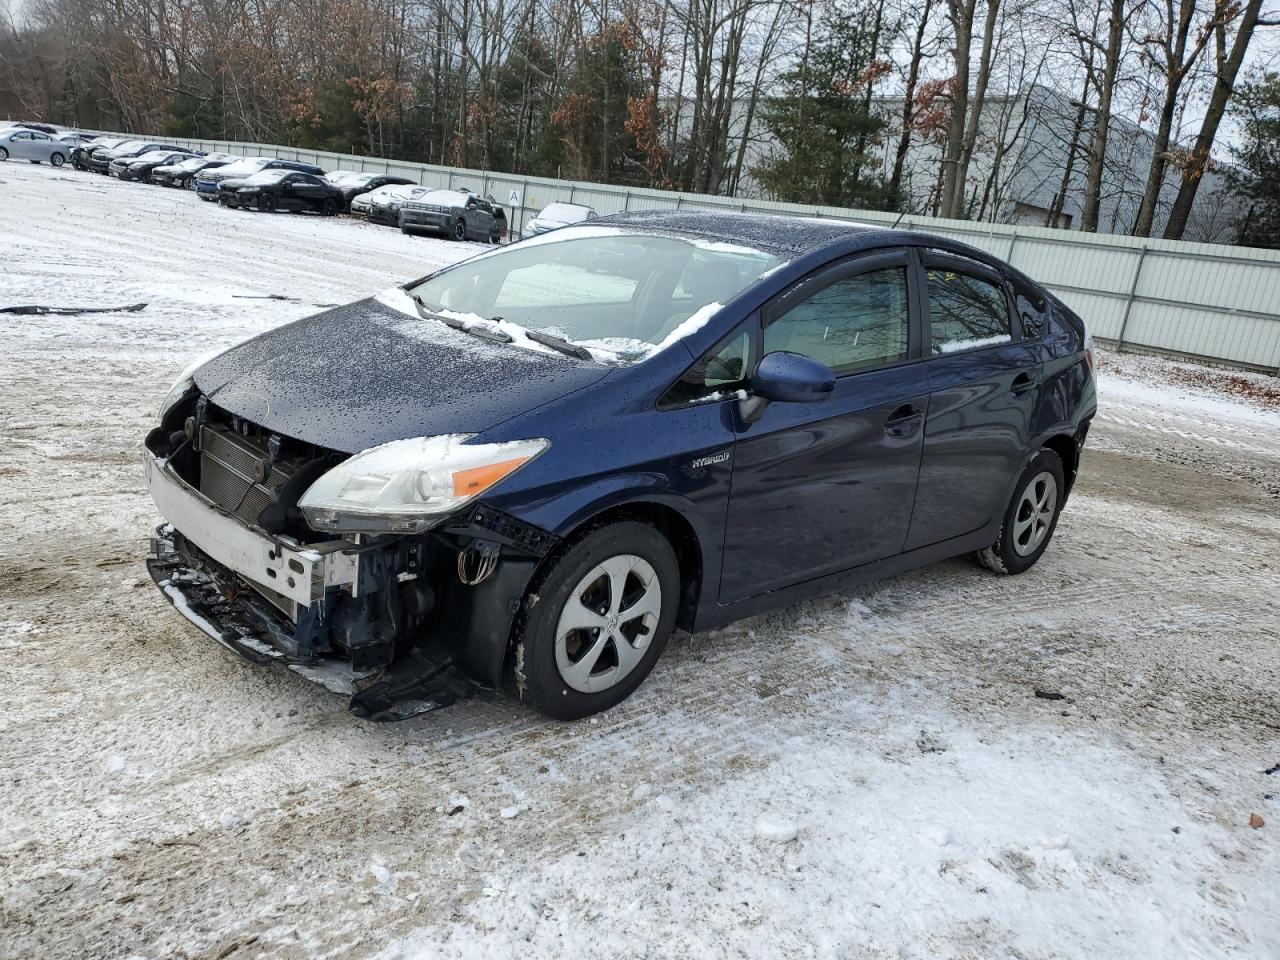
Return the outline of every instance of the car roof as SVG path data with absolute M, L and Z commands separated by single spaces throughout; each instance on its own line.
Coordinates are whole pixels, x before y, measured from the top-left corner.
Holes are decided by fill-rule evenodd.
M 733 244 L 753 248 L 792 260 L 830 248 L 840 248 L 849 253 L 861 248 L 895 245 L 926 247 L 969 258 L 994 269 L 1034 282 L 995 256 L 963 242 L 915 230 L 897 230 L 892 227 L 829 218 L 706 211 L 664 211 L 658 210 L 614 214 L 591 221 L 590 226 L 616 226 L 658 233 L 683 233 L 708 241 Z
M 657 210 L 616 214 L 598 219 L 592 224 L 624 226 L 657 233 L 674 232 L 694 235 L 710 241 L 728 243 L 775 253 L 794 258 L 861 234 L 868 234 L 884 231 L 882 227 L 839 220 L 706 211 L 666 211 Z

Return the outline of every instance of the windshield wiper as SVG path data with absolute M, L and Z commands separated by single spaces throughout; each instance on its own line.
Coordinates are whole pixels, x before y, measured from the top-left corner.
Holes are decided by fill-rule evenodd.
M 413 299 L 419 313 L 423 318 L 435 320 L 457 330 L 466 330 L 468 326 L 464 321 L 438 313 L 427 307 L 417 295 L 413 295 Z
M 566 338 L 534 330 L 526 330 L 525 334 L 529 339 L 554 349 L 569 356 L 585 360 L 594 360 L 593 354 L 586 348 L 570 342 Z
M 415 295 L 413 299 L 421 316 L 425 318 L 438 321 L 453 329 L 484 339 L 496 342 L 509 343 L 513 342 L 511 335 L 499 329 L 489 327 L 479 324 L 472 324 L 458 318 L 435 312 L 429 308 Z

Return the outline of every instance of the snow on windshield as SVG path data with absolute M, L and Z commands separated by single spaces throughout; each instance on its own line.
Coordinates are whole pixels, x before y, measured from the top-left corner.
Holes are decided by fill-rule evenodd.
M 488 323 L 554 335 L 584 347 L 606 362 L 639 362 L 701 330 L 728 301 L 780 264 L 780 258 L 759 249 L 680 234 L 667 234 L 609 226 L 569 227 L 486 253 L 431 276 L 410 290 L 431 311 L 477 324 Z
M 562 203 L 553 203 L 544 208 L 538 216 L 539 220 L 566 224 L 584 221 L 589 216 L 589 209 L 578 205 Z
M 246 176 L 261 170 L 265 166 L 272 161 L 271 158 L 244 158 L 218 168 L 215 172 L 220 176 L 224 175 L 235 176 Z
M 460 191 L 446 190 L 433 190 L 419 199 L 423 202 L 445 206 L 465 206 L 472 195 Z
M 384 185 L 366 194 L 366 198 L 372 201 L 386 199 L 405 199 L 416 196 L 425 189 L 417 185 Z
M 272 169 L 259 172 L 248 177 L 244 181 L 246 185 L 267 185 L 278 182 L 295 171 L 278 169 Z

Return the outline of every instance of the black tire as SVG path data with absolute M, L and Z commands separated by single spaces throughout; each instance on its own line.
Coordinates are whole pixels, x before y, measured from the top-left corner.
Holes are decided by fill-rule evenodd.
M 53 153 L 50 157 L 50 164 L 55 167 L 60 167 L 64 164 L 66 159 L 64 155 L 60 153 Z
M 594 528 L 553 559 L 529 592 L 533 601 L 517 639 L 514 662 L 516 693 L 543 713 L 558 720 L 578 719 L 613 707 L 631 694 L 648 676 L 667 643 L 676 618 L 680 580 L 678 562 L 670 543 L 656 528 L 644 522 L 628 520 Z M 660 589 L 660 610 L 650 631 L 643 627 L 643 618 L 627 621 L 626 612 L 640 605 L 634 601 L 614 616 L 607 631 L 627 631 L 647 637 L 647 646 L 630 650 L 639 656 L 632 667 L 609 686 L 591 692 L 573 688 L 563 675 L 557 661 L 557 629 L 568 604 L 580 582 L 604 562 L 626 554 L 647 562 Z M 601 652 L 588 670 L 601 667 L 600 682 L 607 682 L 608 671 L 621 665 L 617 643 L 629 642 L 627 638 L 618 639 L 610 632 L 601 643 Z M 566 656 L 573 656 L 568 644 L 586 644 L 579 656 L 584 657 L 600 638 L 600 629 L 576 631 L 566 635 Z M 645 586 L 638 577 L 645 571 L 634 571 L 626 576 L 627 585 L 647 591 L 654 583 Z M 607 587 L 603 587 L 605 610 L 613 603 Z
M 490 244 L 499 244 L 501 241 L 501 233 L 496 230 L 490 233 L 489 240 Z
M 1062 463 L 1058 454 L 1044 447 L 1030 462 L 1021 474 L 1003 518 L 999 536 L 992 546 L 976 552 L 973 557 L 982 565 L 995 573 L 1012 575 L 1024 572 L 1038 561 L 1050 543 L 1062 508 L 1066 489 Z M 1041 483 L 1047 490 L 1049 482 L 1044 476 L 1052 480 L 1052 496 L 1051 515 L 1037 513 L 1035 504 L 1040 502 Z
M 412 228 L 405 224 L 400 224 L 400 230 L 403 234 L 413 236 L 419 232 L 417 230 Z
M 465 241 L 467 237 L 466 224 L 464 218 L 459 218 L 455 223 L 450 235 L 450 239 L 457 241 Z
M 322 215 L 327 216 L 334 216 L 338 211 L 337 203 L 331 198 L 326 198 L 323 203 L 321 211 Z
M 0 147 L 0 162 L 8 160 L 9 154 L 6 148 Z

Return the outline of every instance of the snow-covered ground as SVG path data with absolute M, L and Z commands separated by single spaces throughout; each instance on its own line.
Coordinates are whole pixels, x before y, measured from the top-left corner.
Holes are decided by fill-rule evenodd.
M 141 313 L 5 318 L 0 378 L 0 953 L 5 958 L 479 957 L 1274 958 L 1280 955 L 1280 790 L 1280 758 L 1280 410 L 1267 398 L 1276 381 L 1127 356 L 1103 355 L 1102 403 L 1078 484 L 1048 555 L 1027 576 L 999 579 L 960 559 L 672 643 L 652 677 L 628 703 L 590 722 L 558 725 L 504 700 L 474 701 L 394 726 L 355 721 L 339 699 L 300 679 L 240 662 L 188 627 L 157 594 L 140 563 L 156 515 L 142 490 L 137 448 L 171 379 L 190 357 L 243 335 L 373 292 L 475 249 L 340 220 L 226 211 L 181 193 L 9 162 L 0 167 L 0 306 L 149 303 Z

